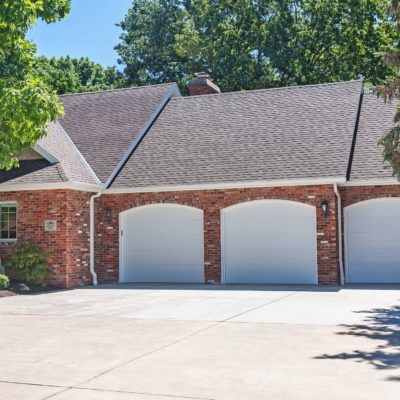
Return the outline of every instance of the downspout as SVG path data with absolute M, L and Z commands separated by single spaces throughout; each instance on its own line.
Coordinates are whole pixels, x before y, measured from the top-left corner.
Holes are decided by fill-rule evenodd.
M 342 214 L 341 197 L 340 192 L 339 192 L 337 183 L 335 183 L 334 186 L 334 190 L 337 200 L 337 204 L 338 232 L 338 254 L 339 252 L 338 258 L 339 264 L 340 282 L 340 286 L 344 286 L 344 276 L 343 255 L 342 224 Z
M 92 276 L 93 286 L 97 286 L 98 282 L 97 279 L 97 275 L 95 271 L 95 206 L 95 199 L 100 197 L 103 193 L 100 191 L 90 197 L 90 272 Z

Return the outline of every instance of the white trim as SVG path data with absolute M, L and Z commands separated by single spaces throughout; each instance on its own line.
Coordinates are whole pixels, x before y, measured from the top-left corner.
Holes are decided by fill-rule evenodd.
M 123 167 L 128 159 L 132 154 L 145 135 L 160 113 L 170 99 L 174 93 L 179 93 L 178 86 L 174 83 L 155 111 L 152 114 L 144 126 L 136 136 L 127 151 L 123 157 L 117 165 L 107 180 L 104 185 L 107 188 L 112 182 Z
M 347 187 L 360 186 L 374 186 L 395 185 L 400 185 L 400 181 L 395 179 L 396 178 L 387 178 L 383 179 L 367 180 L 352 181 L 348 181 L 344 183 L 337 182 L 339 186 Z
M 314 208 L 314 215 L 315 237 L 315 268 L 316 276 L 315 285 L 319 285 L 319 281 L 318 272 L 319 268 L 318 261 L 318 247 L 317 224 L 317 208 L 314 206 L 309 204 L 294 200 L 278 199 L 260 199 L 258 200 L 249 200 L 238 203 L 227 207 L 220 210 L 220 217 L 221 251 L 221 284 L 226 284 L 226 259 L 225 226 L 225 218 L 226 211 L 251 203 L 262 202 L 267 202 L 276 201 L 290 203 L 302 206 Z
M 33 148 L 34 152 L 35 151 L 41 156 L 45 159 L 52 164 L 60 163 L 59 162 L 59 160 L 57 159 L 49 153 L 43 148 L 40 145 L 36 144 Z
M 79 157 L 80 157 L 84 164 L 87 168 L 92 176 L 95 180 L 97 184 L 101 184 L 101 182 L 87 161 L 83 156 L 72 140 L 69 136 L 68 134 L 59 122 L 60 121 L 56 121 L 57 124 L 66 137 L 69 142 L 76 151 Z
M 35 190 L 59 190 L 63 189 L 68 190 L 74 190 L 92 192 L 97 192 L 104 187 L 91 184 L 76 182 L 66 183 L 68 182 L 61 182 L 57 183 L 38 183 L 16 184 L 0 184 L 0 192 L 30 191 Z
M 156 186 L 142 187 L 105 189 L 104 194 L 133 193 L 165 192 L 176 191 L 206 190 L 223 189 L 250 188 L 274 187 L 289 186 L 330 185 L 341 182 L 345 183 L 345 178 L 339 177 L 341 178 L 329 178 L 323 179 L 319 178 L 311 179 L 294 179 L 270 181 L 254 181 L 232 182 L 202 184 L 182 185 Z

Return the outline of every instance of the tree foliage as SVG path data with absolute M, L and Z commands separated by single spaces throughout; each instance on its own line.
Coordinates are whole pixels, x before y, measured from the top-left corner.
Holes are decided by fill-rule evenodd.
M 378 54 L 388 51 L 400 36 L 386 12 L 387 0 L 134 0 L 132 7 L 120 25 L 123 31 L 120 44 L 116 48 L 120 58 L 119 62 L 125 65 L 125 72 L 130 83 L 140 85 L 158 82 L 177 81 L 183 89 L 195 72 L 204 70 L 210 73 L 224 91 L 299 84 L 327 82 L 358 78 L 362 76 L 374 83 L 382 82 L 390 70 Z
M 399 43 L 397 43 L 390 52 L 384 54 L 383 58 L 391 69 L 391 73 L 384 84 L 375 87 L 376 93 L 386 101 L 391 101 L 400 99 L 400 52 Z M 393 174 L 400 179 L 400 105 L 399 103 L 394 120 L 395 125 L 391 130 L 383 135 L 379 141 L 378 144 L 382 146 L 382 153 L 384 161 L 388 163 L 393 170 Z M 400 0 L 392 0 L 390 5 L 388 8 L 388 14 L 394 19 L 398 31 L 400 31 Z
M 36 49 L 26 38 L 27 32 L 40 18 L 48 23 L 54 22 L 66 16 L 70 8 L 70 0 L 1 0 L 0 5 L 0 168 L 10 168 L 18 163 L 17 157 L 23 149 L 33 146 L 39 138 L 45 135 L 48 123 L 56 119 L 63 110 L 55 93 L 51 92 L 45 84 L 38 76 L 35 69 Z
M 87 58 L 73 58 L 69 56 L 49 59 L 43 56 L 37 60 L 36 66 L 38 74 L 45 83 L 59 94 L 101 90 L 123 87 L 125 83 L 123 75 L 116 67 L 104 67 L 100 64 L 94 62 Z

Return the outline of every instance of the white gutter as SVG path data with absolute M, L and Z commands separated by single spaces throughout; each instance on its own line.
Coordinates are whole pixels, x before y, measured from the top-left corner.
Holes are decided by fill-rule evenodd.
M 100 191 L 90 197 L 90 272 L 92 276 L 93 280 L 93 286 L 97 286 L 98 282 L 97 279 L 97 275 L 95 271 L 95 211 L 94 207 L 95 203 L 95 199 L 100 197 L 103 193 Z
M 35 183 L 13 184 L 0 184 L 0 192 L 30 191 L 47 190 L 73 190 L 89 192 L 97 192 L 103 189 L 103 187 L 99 185 L 89 184 L 77 182 L 70 182 L 72 183 L 64 182 L 58 182 L 54 183 Z
M 338 185 L 336 182 L 334 185 L 334 191 L 337 198 L 337 204 L 338 232 L 338 249 L 339 255 L 338 259 L 339 263 L 340 279 L 340 285 L 343 286 L 344 284 L 344 274 L 343 259 L 343 255 L 342 224 L 342 214 L 341 197 L 340 193 L 338 189 Z
M 142 193 L 155 192 L 185 191 L 200 190 L 214 190 L 227 189 L 250 188 L 278 187 L 285 186 L 302 186 L 325 185 L 331 185 L 337 183 L 344 183 L 346 182 L 345 178 L 337 177 L 331 178 L 291 179 L 272 181 L 274 180 L 264 181 L 266 180 L 252 181 L 226 182 L 202 184 L 176 185 L 132 187 L 128 188 L 110 188 L 105 190 L 104 194 Z

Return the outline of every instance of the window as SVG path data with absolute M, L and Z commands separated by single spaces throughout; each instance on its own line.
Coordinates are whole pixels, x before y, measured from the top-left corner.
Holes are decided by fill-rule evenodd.
M 15 240 L 17 237 L 17 209 L 16 204 L 0 204 L 0 240 Z

